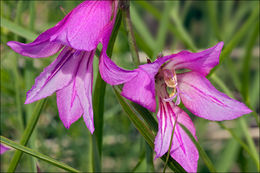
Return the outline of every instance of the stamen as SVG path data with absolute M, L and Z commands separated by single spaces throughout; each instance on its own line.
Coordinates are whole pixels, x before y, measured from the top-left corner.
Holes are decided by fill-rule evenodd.
M 167 86 L 171 88 L 175 88 L 177 85 L 177 78 L 176 74 L 174 70 L 170 70 L 167 69 L 163 70 L 164 78 L 164 80 Z

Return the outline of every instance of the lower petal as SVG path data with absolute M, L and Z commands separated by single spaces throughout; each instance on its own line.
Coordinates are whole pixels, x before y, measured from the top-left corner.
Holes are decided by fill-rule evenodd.
M 54 92 L 65 87 L 66 86 L 70 83 L 75 75 L 79 63 L 81 59 L 80 53 L 76 52 L 73 50 L 69 48 L 64 48 L 64 49 L 52 64 L 45 68 L 43 72 L 35 79 L 35 83 L 33 87 L 27 92 L 27 97 L 25 103 L 26 104 L 28 104 L 51 95 Z
M 172 158 L 176 160 L 187 172 L 197 172 L 197 165 L 199 156 L 197 150 L 195 146 L 189 137 L 181 127 L 178 123 L 181 123 L 190 130 L 196 139 L 194 126 L 188 115 L 182 110 L 176 106 L 175 106 L 173 102 L 164 102 L 160 100 L 160 106 L 159 111 L 157 115 L 158 120 L 159 128 L 157 135 L 155 139 L 155 146 L 156 158 L 160 157 L 167 153 L 170 145 L 171 135 L 172 137 L 172 131 L 177 118 L 177 123 L 175 127 L 173 136 L 171 149 L 170 153 Z
M 57 91 L 57 104 L 59 112 L 60 119 L 61 119 L 65 127 L 69 129 L 70 125 L 79 119 L 83 113 L 83 109 L 82 108 L 78 97 L 76 91 L 75 84 L 75 80 L 72 82 L 66 87 L 62 89 Z
M 92 134 L 93 134 L 94 130 L 93 110 L 92 101 L 92 96 L 93 76 L 93 59 L 95 52 L 96 51 L 93 51 L 89 52 L 85 52 L 82 62 L 79 67 L 76 78 L 76 85 L 77 95 L 79 99 L 84 112 L 83 117 L 84 120 L 86 125 Z
M 225 94 L 218 91 L 210 82 L 210 81 L 200 74 L 196 72 L 190 72 L 177 75 L 179 86 L 181 99 L 183 103 L 186 107 L 188 109 L 194 114 L 200 117 L 211 120 L 216 121 L 229 120 L 237 118 L 245 114 L 252 112 L 246 105 L 229 97 Z

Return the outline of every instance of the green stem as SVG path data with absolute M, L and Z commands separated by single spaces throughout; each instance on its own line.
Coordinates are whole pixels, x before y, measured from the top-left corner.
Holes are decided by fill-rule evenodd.
M 139 56 L 137 47 L 136 42 L 134 35 L 133 28 L 130 16 L 130 4 L 129 0 L 123 0 L 125 1 L 120 1 L 121 3 L 121 7 L 124 20 L 125 27 L 128 34 L 128 41 L 130 50 L 135 67 L 138 67 L 140 64 Z
M 42 110 L 46 102 L 46 99 L 38 101 L 38 102 L 35 108 L 31 117 L 25 130 L 20 141 L 20 143 L 21 145 L 26 146 L 37 123 Z M 22 154 L 22 152 L 17 150 L 14 155 L 10 163 L 8 170 L 8 172 L 14 172 L 17 166 L 19 161 L 20 161 Z
M 105 94 L 106 84 L 102 79 L 100 74 L 99 71 L 96 79 L 95 88 L 93 96 L 93 103 L 94 117 L 95 131 L 92 137 L 92 148 L 93 152 L 92 155 L 93 171 L 101 171 L 102 166 L 101 161 L 102 157 L 102 153 L 103 133 L 103 122 L 104 104 L 104 100 Z M 112 55 L 112 53 L 116 37 L 121 23 L 122 15 L 121 10 L 119 10 L 116 19 L 115 23 L 109 42 L 107 49 L 107 54 L 110 58 Z

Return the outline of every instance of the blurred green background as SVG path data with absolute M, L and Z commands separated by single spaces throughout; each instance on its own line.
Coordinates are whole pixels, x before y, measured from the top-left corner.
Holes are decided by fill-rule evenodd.
M 211 47 L 223 39 L 225 45 L 225 59 L 218 69 L 209 78 L 217 89 L 228 94 L 232 94 L 236 99 L 244 102 L 251 107 L 254 113 L 243 117 L 245 124 L 238 120 L 223 122 L 227 127 L 233 129 L 238 137 L 250 147 L 255 144 L 258 155 L 259 151 L 259 130 L 255 118 L 259 116 L 259 1 L 141 1 L 131 1 L 131 16 L 141 60 L 145 64 L 147 58 L 154 60 L 158 54 L 168 55 L 184 49 L 195 51 Z M 36 103 L 24 105 L 26 93 L 34 83 L 35 78 L 57 55 L 48 58 L 36 59 L 21 56 L 12 51 L 6 44 L 8 41 L 15 40 L 22 42 L 31 42 L 36 35 L 53 26 L 81 1 L 48 0 L 50 1 L 1 1 L 1 129 L 0 134 L 19 143 L 19 139 Z M 47 105 L 43 111 L 30 142 L 29 147 L 65 163 L 77 169 L 84 171 L 91 171 L 91 135 L 84 123 L 82 118 L 66 130 L 58 116 L 55 93 L 48 100 Z M 147 171 L 147 163 L 144 156 L 145 146 L 144 140 L 131 123 L 118 103 L 110 85 L 106 89 L 105 102 L 102 167 L 103 171 L 132 171 L 140 160 L 140 164 L 134 171 Z M 205 120 L 190 114 L 196 126 L 198 140 L 213 162 L 217 170 L 221 172 L 256 172 L 257 170 L 253 160 L 237 141 L 232 137 L 228 131 L 220 127 L 218 123 Z M 118 65 L 128 69 L 134 69 L 129 49 L 126 31 L 122 22 L 116 41 L 112 58 Z M 64 171 L 40 160 L 33 159 L 24 153 L 16 172 L 33 170 L 32 162 L 36 162 L 39 169 L 43 172 L 57 172 Z M 1 172 L 6 171 L 14 152 L 13 150 L 1 155 Z M 155 171 L 162 171 L 164 163 L 158 158 L 154 163 Z M 200 158 L 198 172 L 209 171 Z M 94 67 L 94 76 L 97 75 L 98 58 L 95 58 Z

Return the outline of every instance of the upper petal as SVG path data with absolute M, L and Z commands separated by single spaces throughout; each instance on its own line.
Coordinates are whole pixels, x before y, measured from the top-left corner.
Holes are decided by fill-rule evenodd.
M 252 112 L 249 108 L 247 108 L 244 104 L 229 97 L 225 94 L 220 92 L 216 89 L 214 87 L 210 82 L 210 81 L 200 74 L 196 72 L 190 72 L 177 75 L 180 92 L 181 99 L 183 103 L 186 107 L 188 109 L 194 114 L 200 117 L 207 119 L 216 121 L 229 120 L 237 118 L 245 114 Z
M 26 104 L 31 103 L 35 101 L 46 97 L 51 95 L 54 92 L 65 87 L 66 86 L 71 82 L 74 77 L 78 67 L 78 65 L 81 59 L 81 55 L 80 52 L 73 50 L 69 48 L 64 48 L 64 49 L 56 59 L 56 60 L 47 67 L 44 70 L 35 80 L 35 84 L 34 85 L 27 93 L 27 97 L 25 103 Z
M 209 73 L 211 69 L 219 63 L 219 57 L 224 43 L 223 42 L 219 42 L 218 44 L 213 47 L 197 53 L 192 53 L 188 51 L 181 51 L 180 53 L 167 56 L 168 57 L 172 57 L 172 59 L 163 67 L 166 69 L 189 69 L 193 71 L 199 72 L 201 74 L 205 76 Z
M 157 115 L 158 120 L 159 128 L 157 135 L 155 139 L 155 146 L 156 158 L 163 156 L 168 151 L 172 134 L 173 128 L 177 118 L 177 123 L 175 127 L 174 132 L 172 144 L 170 153 L 172 158 L 176 160 L 187 172 L 197 172 L 198 157 L 199 158 L 198 152 L 195 146 L 191 140 L 185 132 L 178 123 L 180 123 L 187 127 L 196 139 L 195 133 L 195 129 L 193 124 L 188 115 L 182 110 L 176 106 L 171 102 L 164 102 L 160 99 L 160 106 L 159 111 Z
M 108 26 L 111 27 L 113 22 L 114 14 L 116 10 L 116 1 L 85 1 L 79 5 L 74 9 L 70 12 L 69 17 L 65 25 L 62 30 L 51 37 L 51 40 L 63 43 L 76 49 L 88 51 L 94 50 L 98 44 L 98 43 L 102 41 L 103 34 L 104 30 L 106 30 Z

